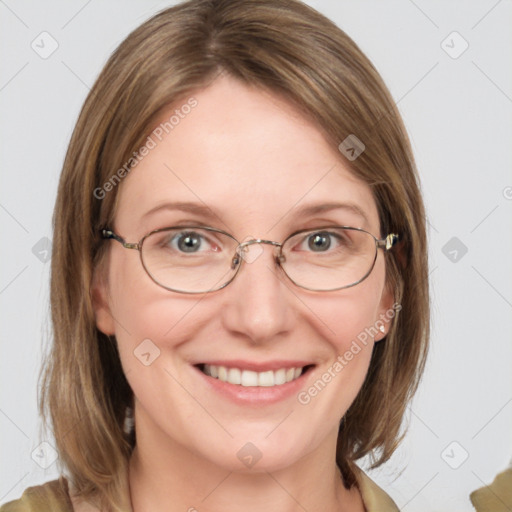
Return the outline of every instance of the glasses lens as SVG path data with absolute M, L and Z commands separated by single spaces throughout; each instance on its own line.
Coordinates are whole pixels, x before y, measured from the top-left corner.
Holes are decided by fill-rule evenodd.
M 143 264 L 147 272 L 154 281 L 164 287 L 176 291 L 198 293 L 216 290 L 221 288 L 234 276 L 238 267 L 232 264 L 233 259 L 238 243 L 228 235 L 218 231 L 196 227 L 163 229 L 152 233 L 145 238 L 143 242 L 141 252 Z
M 325 291 L 338 289 L 354 285 L 366 277 L 371 271 L 375 262 L 377 251 L 375 239 L 370 233 L 353 228 L 328 228 L 299 233 L 288 239 L 283 246 L 284 260 L 282 264 L 283 269 L 292 280 L 298 285 L 312 290 Z

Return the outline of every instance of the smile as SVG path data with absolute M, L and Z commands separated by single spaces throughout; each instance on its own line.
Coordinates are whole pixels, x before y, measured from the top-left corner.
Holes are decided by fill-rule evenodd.
M 270 370 L 259 372 L 248 370 L 242 370 L 238 368 L 230 368 L 223 366 L 205 364 L 200 366 L 201 371 L 206 375 L 227 383 L 247 387 L 270 387 L 279 386 L 293 381 L 301 376 L 307 367 L 300 367 L 282 368 L 275 370 Z

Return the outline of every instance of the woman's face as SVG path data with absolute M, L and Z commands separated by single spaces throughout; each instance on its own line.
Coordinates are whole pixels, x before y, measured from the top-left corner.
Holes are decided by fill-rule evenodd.
M 314 292 L 297 287 L 286 278 L 273 259 L 275 248 L 266 244 L 250 246 L 251 262 L 245 261 L 233 282 L 219 291 L 194 296 L 160 288 L 146 275 L 137 250 L 127 250 L 114 240 L 111 244 L 103 279 L 96 278 L 94 290 L 96 319 L 99 330 L 116 336 L 123 368 L 135 396 L 137 443 L 159 453 L 180 450 L 232 471 L 280 469 L 320 452 L 333 456 L 339 422 L 355 398 L 365 379 L 374 342 L 385 335 L 372 329 L 392 306 L 392 297 L 385 289 L 385 264 L 380 250 L 372 273 L 358 285 L 338 291 Z M 343 156 L 326 142 L 318 130 L 281 99 L 247 87 L 230 78 L 223 77 L 193 96 L 198 104 L 190 109 L 176 105 L 160 118 L 164 123 L 179 109 L 178 122 L 152 136 L 156 144 L 120 184 L 118 208 L 112 229 L 129 242 L 136 242 L 151 230 L 185 223 L 207 225 L 230 232 L 238 241 L 259 238 L 281 242 L 295 230 L 336 224 L 363 228 L 379 237 L 378 212 L 369 187 L 349 173 Z M 273 370 L 273 380 L 292 375 L 290 369 L 310 367 L 291 383 L 255 387 L 253 379 Z M 232 384 L 202 373 L 202 364 L 210 364 L 236 378 L 237 367 L 250 385 Z M 303 208 L 337 202 L 345 206 L 305 216 Z M 181 211 L 171 206 L 179 202 L 195 203 L 202 211 Z

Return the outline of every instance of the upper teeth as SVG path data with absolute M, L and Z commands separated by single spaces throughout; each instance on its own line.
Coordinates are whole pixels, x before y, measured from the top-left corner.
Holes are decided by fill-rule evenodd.
M 246 386 L 253 386 L 268 387 L 285 384 L 297 378 L 301 375 L 303 368 L 284 368 L 274 371 L 271 370 L 262 372 L 258 372 L 247 370 L 241 370 L 237 368 L 228 368 L 224 366 L 218 366 L 205 364 L 203 371 L 205 374 L 231 384 Z

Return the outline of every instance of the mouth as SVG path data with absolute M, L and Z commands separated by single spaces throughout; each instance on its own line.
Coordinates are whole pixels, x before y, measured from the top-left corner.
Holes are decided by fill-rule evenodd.
M 195 365 L 201 372 L 207 376 L 225 383 L 237 386 L 254 388 L 258 387 L 265 388 L 279 387 L 294 381 L 298 379 L 313 368 L 314 364 L 289 366 L 261 371 L 217 364 L 208 364 L 204 363 Z

